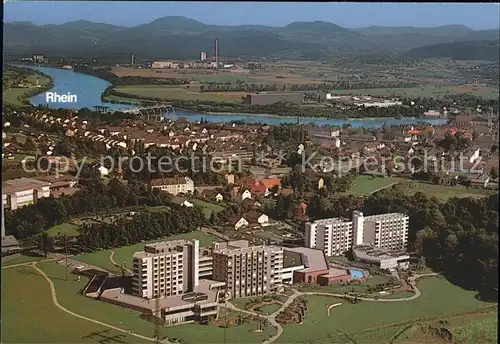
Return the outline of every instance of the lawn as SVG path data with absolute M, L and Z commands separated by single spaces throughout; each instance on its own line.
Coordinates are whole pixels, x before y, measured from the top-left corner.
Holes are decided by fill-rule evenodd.
M 140 319 L 140 313 L 117 306 L 91 299 L 84 296 L 78 295 L 78 292 L 85 284 L 84 278 L 79 282 L 72 278 L 68 281 L 64 281 L 64 267 L 54 262 L 40 263 L 40 268 L 51 278 L 55 285 L 57 291 L 58 299 L 61 305 L 79 314 L 123 328 L 132 330 L 136 333 L 150 337 L 154 335 L 154 324 L 144 320 Z M 184 339 L 188 344 L 201 343 L 213 343 L 215 338 L 223 338 L 224 329 L 213 326 L 207 325 L 188 324 L 171 327 L 164 327 L 160 328 L 161 336 L 173 337 Z M 274 333 L 274 329 L 269 329 L 261 333 L 251 333 L 250 331 L 257 328 L 257 324 L 245 324 L 227 330 L 228 343 L 257 343 Z
M 166 100 L 192 100 L 209 101 L 241 103 L 244 96 L 249 93 L 245 92 L 199 92 L 199 86 L 191 86 L 188 88 L 185 86 L 173 86 L 141 85 L 133 86 L 119 86 L 114 89 L 119 92 L 140 97 L 159 98 Z
M 92 265 L 100 267 L 108 271 L 118 273 L 120 272 L 120 268 L 116 267 L 109 259 L 111 253 L 108 249 L 86 254 L 82 254 L 72 257 L 73 259 Z M 118 262 L 116 259 L 115 257 L 115 261 Z
M 194 199 L 190 200 L 196 205 L 202 208 L 204 214 L 207 219 L 209 219 L 212 213 L 212 211 L 219 212 L 223 210 L 224 208 L 223 206 L 208 202 L 198 199 Z
M 17 255 L 9 257 L 5 257 L 1 259 L 2 267 L 4 267 L 19 264 L 36 261 L 38 261 L 45 258 L 44 257 L 35 255 L 28 255 L 20 254 L 22 255 Z
M 112 272 L 119 272 L 120 269 L 113 265 L 109 259 L 110 253 L 111 250 L 115 252 L 114 259 L 118 264 L 124 263 L 125 267 L 132 269 L 132 257 L 135 252 L 142 251 L 144 248 L 144 242 L 132 245 L 108 250 L 99 251 L 91 253 L 78 255 L 72 258 L 80 261 L 100 267 Z M 185 240 L 198 239 L 200 242 L 200 246 L 210 246 L 212 242 L 216 240 L 215 238 L 201 231 L 193 231 L 193 232 L 177 235 L 151 241 L 152 242 L 178 240 Z
M 303 325 L 284 325 L 284 333 L 276 342 L 283 343 L 295 342 L 293 343 L 312 342 L 326 338 L 329 332 L 335 335 L 340 331 L 346 332 L 354 336 L 358 331 L 383 325 L 402 322 L 423 317 L 442 316 L 450 314 L 475 310 L 483 307 L 497 305 L 481 301 L 475 298 L 475 292 L 467 291 L 453 285 L 443 278 L 430 278 L 419 281 L 419 287 L 422 292 L 422 296 L 416 300 L 397 302 L 388 302 L 364 301 L 353 305 L 332 297 L 308 296 L 309 308 L 308 314 Z M 335 302 L 344 303 L 331 312 L 331 316 L 327 317 L 325 309 L 326 305 Z
M 47 230 L 48 235 L 52 237 L 61 235 L 64 236 L 76 236 L 80 234 L 77 226 L 70 223 L 63 223 L 52 227 Z
M 277 304 L 269 304 L 257 309 L 260 313 L 267 314 L 271 314 L 277 311 L 281 308 L 281 305 Z
M 349 191 L 353 193 L 365 195 L 369 195 L 380 189 L 399 182 L 404 179 L 393 177 L 385 177 L 387 178 L 379 177 L 374 177 L 366 175 L 361 175 L 357 176 L 353 186 Z
M 435 197 L 441 200 L 445 201 L 453 197 L 483 197 L 491 195 L 496 192 L 492 190 L 482 189 L 467 188 L 462 186 L 454 186 L 436 185 L 427 183 L 419 182 L 413 182 L 408 185 L 408 192 L 412 194 L 417 192 L 421 192 L 430 197 Z
M 3 270 L 2 297 L 2 304 L 1 311 L 5 315 L 2 320 L 2 343 L 89 343 L 104 342 L 106 337 L 110 338 L 108 342 L 125 343 L 138 343 L 137 338 L 122 333 L 72 316 L 55 307 L 51 301 L 49 285 L 38 272 L 31 267 L 18 267 Z

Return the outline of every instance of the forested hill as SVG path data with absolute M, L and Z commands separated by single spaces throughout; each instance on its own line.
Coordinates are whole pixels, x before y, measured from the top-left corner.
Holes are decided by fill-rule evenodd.
M 499 60 L 500 45 L 499 41 L 466 41 L 462 42 L 458 42 L 429 45 L 412 49 L 405 54 L 406 57 L 411 58 L 449 58 L 457 60 L 474 60 L 495 61 Z
M 396 27 L 372 27 L 357 29 L 347 29 L 332 23 L 318 21 L 312 22 L 295 22 L 282 27 L 272 27 L 257 25 L 223 26 L 209 25 L 185 17 L 172 16 L 157 19 L 152 22 L 133 27 L 124 27 L 81 20 L 60 25 L 48 25 L 40 26 L 27 22 L 13 22 L 4 24 L 4 52 L 7 56 L 40 53 L 50 56 L 72 57 L 107 56 L 128 56 L 132 54 L 145 58 L 193 59 L 199 57 L 200 51 L 206 51 L 210 57 L 214 55 L 214 39 L 219 38 L 221 57 L 255 57 L 318 60 L 336 55 L 393 53 L 397 52 L 401 53 L 417 47 L 433 44 L 454 42 L 468 37 L 467 40 L 489 39 L 494 30 L 475 31 L 467 27 L 458 25 L 432 28 Z

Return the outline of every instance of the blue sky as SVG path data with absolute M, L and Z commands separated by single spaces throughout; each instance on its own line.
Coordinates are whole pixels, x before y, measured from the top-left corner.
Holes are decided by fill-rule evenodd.
M 145 1 L 127 2 L 114 1 L 102 2 L 21 1 L 9 0 L 4 6 L 4 21 L 30 21 L 36 24 L 58 24 L 81 19 L 124 26 L 133 26 L 150 22 L 156 18 L 175 15 L 184 16 L 209 24 L 227 25 L 256 24 L 272 26 L 283 26 L 295 21 L 328 21 L 347 28 L 362 27 L 374 25 L 391 26 L 415 26 L 424 27 L 454 24 L 462 24 L 474 29 L 490 29 L 499 27 L 500 5 L 492 3 L 332 3 L 293 2 L 289 3 L 213 2 L 149 2 Z

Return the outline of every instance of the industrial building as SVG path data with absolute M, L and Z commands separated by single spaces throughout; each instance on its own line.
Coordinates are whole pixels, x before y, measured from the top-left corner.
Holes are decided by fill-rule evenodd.
M 340 255 L 351 249 L 354 246 L 368 244 L 378 248 L 391 249 L 406 250 L 408 237 L 409 216 L 399 213 L 393 213 L 369 216 L 364 216 L 362 212 L 358 211 L 354 211 L 352 221 L 338 218 L 323 219 L 310 223 L 306 223 L 305 234 L 305 239 L 306 247 L 313 248 L 317 248 L 323 250 L 327 256 Z
M 207 60 L 207 53 L 205 52 L 201 52 L 200 55 L 200 61 L 202 62 Z
M 283 253 L 283 247 L 262 245 L 260 246 L 249 246 L 249 242 L 245 240 L 238 241 L 213 243 L 213 279 L 218 281 L 225 282 L 229 298 L 247 297 L 261 295 L 271 292 L 278 291 L 282 285 Z
M 280 93 L 268 93 L 261 92 L 253 94 L 248 94 L 244 100 L 243 99 L 243 104 L 250 105 L 269 105 L 281 102 L 288 102 L 299 105 L 303 103 L 304 99 L 304 94 L 300 92 Z

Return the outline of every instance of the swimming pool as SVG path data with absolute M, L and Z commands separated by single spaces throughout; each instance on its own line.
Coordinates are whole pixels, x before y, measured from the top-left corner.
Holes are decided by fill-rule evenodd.
M 356 278 L 360 279 L 365 277 L 363 271 L 354 269 L 350 269 L 349 272 L 352 278 Z

